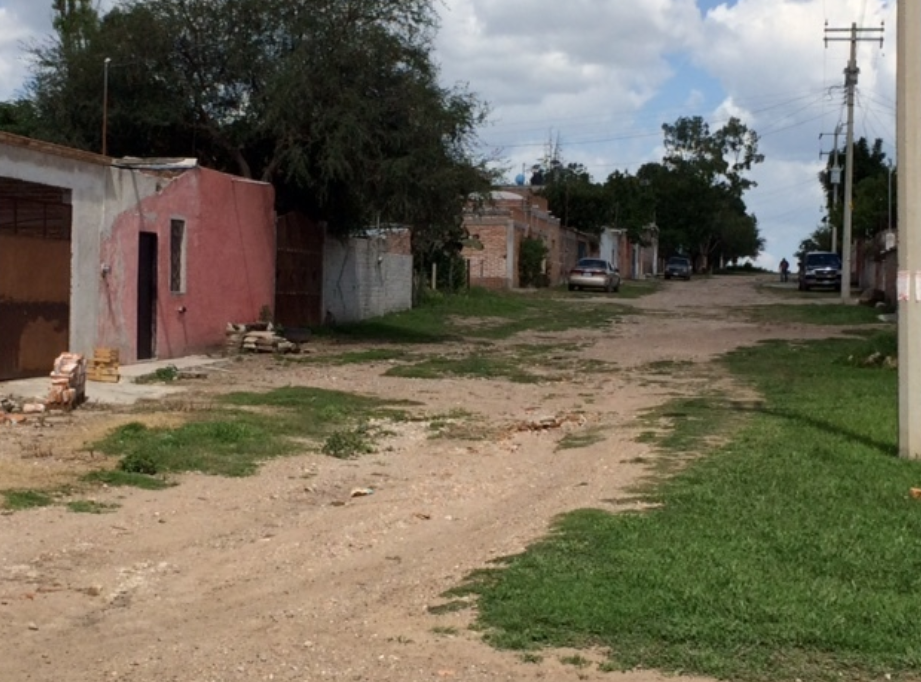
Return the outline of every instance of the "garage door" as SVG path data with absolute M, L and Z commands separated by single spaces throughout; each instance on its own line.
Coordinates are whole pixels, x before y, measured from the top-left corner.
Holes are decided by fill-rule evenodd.
M 47 375 L 56 356 L 68 348 L 69 332 L 71 257 L 71 208 L 67 189 L 4 178 L 0 178 L 0 379 Z

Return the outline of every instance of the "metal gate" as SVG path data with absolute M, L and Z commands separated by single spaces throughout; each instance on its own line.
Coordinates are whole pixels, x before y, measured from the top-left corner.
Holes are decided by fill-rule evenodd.
M 322 299 L 323 275 L 323 260 L 325 229 L 299 213 L 290 213 L 278 218 L 277 233 L 275 320 L 281 325 L 291 328 L 317 326 L 323 323 Z
M 69 334 L 71 259 L 71 206 L 65 201 L 69 193 L 64 189 L 0 177 L 0 380 L 49 374 L 56 355 L 68 350 Z

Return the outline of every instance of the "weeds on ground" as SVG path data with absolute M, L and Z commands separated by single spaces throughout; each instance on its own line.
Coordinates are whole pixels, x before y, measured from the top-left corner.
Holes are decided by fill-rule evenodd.
M 157 383 L 170 383 L 178 379 L 180 373 L 178 368 L 174 365 L 169 365 L 158 369 L 153 372 L 139 376 L 134 379 L 134 383 L 142 384 Z
M 531 373 L 512 359 L 481 354 L 472 354 L 459 357 L 431 357 L 413 364 L 394 366 L 386 371 L 384 375 L 409 378 L 440 379 L 446 377 L 457 377 L 491 379 L 504 379 L 517 383 L 537 383 L 548 378 Z
M 458 635 L 459 631 L 456 627 L 448 626 L 434 626 L 431 630 L 434 634 L 444 636 L 453 636 Z
M 435 415 L 429 418 L 428 428 L 430 433 L 429 438 L 434 439 L 442 439 L 476 441 L 487 439 L 496 436 L 497 430 L 495 426 L 489 425 L 483 417 L 474 414 L 465 410 L 453 410 L 445 414 Z
M 328 436 L 321 447 L 321 451 L 329 456 L 341 459 L 349 459 L 362 454 L 372 454 L 375 450 L 372 440 L 372 434 L 368 426 L 364 424 L 354 428 L 335 431 Z
M 412 404 L 405 401 L 388 401 L 360 395 L 307 387 L 286 387 L 263 393 L 239 392 L 222 396 L 218 407 L 197 415 L 190 421 L 175 428 L 146 426 L 136 422 L 119 427 L 91 447 L 107 454 L 121 456 L 119 471 L 149 477 L 171 472 L 192 471 L 229 476 L 241 476 L 253 473 L 262 461 L 303 449 L 303 440 L 312 443 L 319 449 L 325 444 L 331 455 L 344 456 L 352 448 L 350 456 L 367 450 L 357 439 L 359 426 L 371 419 L 404 419 L 408 416 L 403 408 Z
M 560 662 L 566 665 L 570 665 L 579 668 L 584 668 L 589 666 L 592 664 L 590 660 L 580 655 L 577 654 L 560 657 Z
M 921 465 L 896 458 L 896 374 L 850 367 L 844 359 L 861 349 L 864 339 L 842 339 L 804 344 L 769 343 L 731 353 L 725 362 L 735 376 L 752 384 L 764 398 L 762 403 L 735 404 L 715 395 L 689 405 L 681 402 L 667 411 L 677 434 L 662 444 L 679 455 L 719 434 L 726 443 L 692 459 L 646 496 L 660 505 L 648 512 L 616 515 L 589 508 L 560 517 L 551 535 L 500 567 L 477 572 L 450 594 L 478 594 L 479 625 L 493 644 L 510 648 L 605 646 L 611 654 L 606 670 L 639 666 L 739 680 L 816 679 L 866 680 L 915 673 L 921 666 L 921 621 L 917 618 L 921 576 L 921 505 L 907 493 L 921 482 Z M 729 418 L 709 436 L 695 417 L 707 422 L 707 402 L 713 419 Z
M 32 508 L 54 505 L 54 498 L 49 494 L 45 492 L 34 490 L 7 490 L 0 492 L 4 499 L 4 509 L 13 510 L 22 510 Z
M 438 605 L 434 605 L 427 607 L 428 613 L 435 615 L 443 615 L 449 613 L 453 613 L 468 609 L 470 609 L 473 605 L 471 602 L 462 600 L 455 599 Z
M 745 317 L 754 322 L 784 324 L 793 323 L 832 326 L 844 326 L 878 324 L 880 311 L 866 306 L 843 304 L 839 302 L 830 302 L 826 304 L 809 304 L 805 305 L 789 304 L 779 304 L 748 307 L 741 310 Z
M 506 339 L 521 331 L 552 332 L 573 329 L 599 329 L 607 327 L 621 316 L 630 312 L 630 308 L 607 300 L 593 301 L 589 300 L 579 301 L 577 296 L 553 290 L 544 290 L 528 293 L 498 292 L 475 288 L 463 293 L 431 296 L 417 308 L 358 323 L 318 330 L 318 334 L 332 335 L 342 340 L 366 340 L 381 343 L 434 343 L 465 338 Z M 640 287 L 637 296 L 648 291 Z
M 592 427 L 583 429 L 579 431 L 572 431 L 565 434 L 559 441 L 556 447 L 557 451 L 565 450 L 586 448 L 604 441 L 606 437 L 603 429 L 599 427 Z
M 100 514 L 112 512 L 120 506 L 115 503 L 106 503 L 90 500 L 75 500 L 67 502 L 66 506 L 71 512 L 80 513 L 85 513 Z
M 170 487 L 174 484 L 162 478 L 146 474 L 127 471 L 123 469 L 93 471 L 87 474 L 82 479 L 87 482 L 103 484 L 114 487 L 134 487 L 149 490 L 159 490 Z

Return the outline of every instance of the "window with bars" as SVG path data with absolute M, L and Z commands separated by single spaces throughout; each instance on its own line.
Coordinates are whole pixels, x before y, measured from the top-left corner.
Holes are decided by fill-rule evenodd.
M 186 280 L 185 273 L 186 269 L 185 226 L 185 220 L 173 219 L 170 224 L 170 289 L 171 293 L 185 293 L 186 287 Z

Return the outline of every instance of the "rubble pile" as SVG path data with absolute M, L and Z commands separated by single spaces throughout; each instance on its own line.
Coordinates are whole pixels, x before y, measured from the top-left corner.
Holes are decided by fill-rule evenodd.
M 87 376 L 87 364 L 84 355 L 73 353 L 63 353 L 55 361 L 51 377 L 52 388 L 44 404 L 49 408 L 72 409 L 85 400 L 85 388 Z
M 228 355 L 236 355 L 244 352 L 267 353 L 297 353 L 301 351 L 300 345 L 288 340 L 276 331 L 272 324 L 259 324 L 251 325 L 230 323 L 227 327 L 226 334 L 225 350 Z

